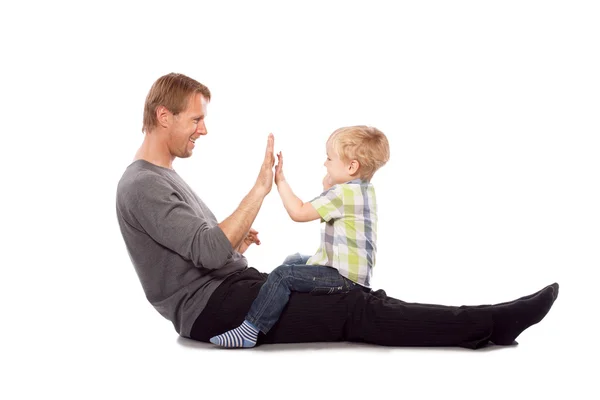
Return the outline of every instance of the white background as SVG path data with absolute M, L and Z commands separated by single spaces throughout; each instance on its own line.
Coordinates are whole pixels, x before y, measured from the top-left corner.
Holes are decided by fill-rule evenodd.
M 2 305 L 0 398 L 215 398 L 246 393 L 250 398 L 441 398 L 593 398 L 599 390 L 592 381 L 597 358 L 598 281 L 600 225 L 600 118 L 600 15 L 596 1 L 486 1 L 354 2 L 209 2 L 55 2 L 4 3 L 0 17 L 2 223 L 0 296 Z M 258 172 L 269 131 L 275 133 L 275 148 L 286 156 L 286 175 L 296 193 L 305 201 L 320 193 L 326 138 L 337 127 L 356 124 L 375 125 L 388 135 L 392 160 L 374 176 L 380 211 L 378 260 L 373 285 L 407 301 L 466 304 L 506 301 L 530 293 L 556 281 L 562 285 L 559 298 L 545 319 L 519 336 L 519 347 L 480 350 L 386 348 L 354 344 L 313 344 L 265 346 L 249 351 L 224 351 L 178 338 L 173 328 L 147 303 L 119 233 L 114 206 L 116 183 L 140 146 L 143 101 L 151 85 L 161 74 L 181 71 L 207 85 L 214 95 L 206 122 L 210 133 L 198 141 L 192 158 L 176 161 L 174 167 L 222 220 L 230 214 L 251 187 Z M 273 190 L 255 222 L 263 244 L 246 252 L 250 265 L 269 273 L 289 252 L 315 252 L 319 237 L 319 223 L 291 223 Z

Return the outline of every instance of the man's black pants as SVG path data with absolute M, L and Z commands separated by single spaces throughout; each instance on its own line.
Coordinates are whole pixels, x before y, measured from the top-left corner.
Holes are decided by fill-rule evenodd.
M 404 302 L 387 296 L 383 290 L 372 291 L 361 287 L 345 293 L 328 295 L 318 295 L 307 293 L 293 293 L 277 324 L 266 335 L 260 334 L 256 344 L 277 343 L 325 342 L 353 341 L 389 346 L 457 346 L 476 349 L 485 345 L 491 335 L 493 327 L 491 312 L 488 306 L 464 306 L 458 307 Z M 206 343 L 212 337 L 237 327 L 242 323 L 267 276 L 252 267 L 227 278 L 215 291 L 203 311 L 195 322 L 190 337 Z

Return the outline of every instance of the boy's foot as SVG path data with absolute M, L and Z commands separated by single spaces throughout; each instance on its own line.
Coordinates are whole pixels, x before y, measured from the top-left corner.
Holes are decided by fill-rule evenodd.
M 255 347 L 259 330 L 248 321 L 244 321 L 240 326 L 236 328 L 219 335 L 215 336 L 210 339 L 210 342 L 221 347 L 234 348 L 246 348 Z
M 497 305 L 491 307 L 494 326 L 490 341 L 498 345 L 510 345 L 527 328 L 541 321 L 551 308 L 558 295 L 558 284 L 555 283 L 530 296 L 527 296 L 511 302 Z

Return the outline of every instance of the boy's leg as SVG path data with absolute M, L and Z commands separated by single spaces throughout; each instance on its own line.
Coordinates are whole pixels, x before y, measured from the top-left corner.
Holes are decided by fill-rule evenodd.
M 254 325 L 262 332 L 266 334 L 278 320 L 289 299 L 291 293 L 295 292 L 315 294 L 334 294 L 348 292 L 357 285 L 341 276 L 336 269 L 322 266 L 306 265 L 282 265 L 271 272 L 250 309 L 246 319 Z
M 287 304 L 291 291 L 302 292 L 310 292 L 318 294 L 332 294 L 346 292 L 352 289 L 356 285 L 339 274 L 337 270 L 328 267 L 299 265 L 282 265 L 274 270 L 269 276 L 252 305 L 243 323 L 238 327 L 211 338 L 212 343 L 225 347 L 253 347 L 256 343 L 258 332 L 267 333 L 277 321 L 281 313 Z
M 287 256 L 283 263 L 283 265 L 305 265 L 310 257 L 311 256 L 305 255 L 303 255 L 299 253 L 297 253 Z

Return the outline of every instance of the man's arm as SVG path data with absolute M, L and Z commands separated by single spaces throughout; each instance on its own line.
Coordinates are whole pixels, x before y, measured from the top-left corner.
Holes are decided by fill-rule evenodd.
M 140 171 L 134 176 L 129 177 L 123 185 L 119 185 L 117 196 L 117 207 L 119 220 L 135 229 L 139 241 L 145 242 L 149 239 L 143 235 L 149 236 L 153 241 L 191 261 L 195 266 L 210 269 L 218 269 L 224 265 L 233 252 L 232 246 L 220 228 L 210 223 L 189 204 L 183 198 L 173 187 L 170 181 L 150 171 Z
M 275 181 L 281 198 L 285 208 L 292 220 L 296 222 L 306 222 L 320 219 L 320 216 L 311 203 L 305 203 L 294 194 L 290 186 L 285 179 L 283 172 L 283 157 L 280 151 L 278 154 L 278 162 L 275 173 Z
M 268 138 L 267 146 L 264 160 L 258 177 L 254 186 L 242 201 L 236 210 L 227 218 L 218 225 L 221 229 L 235 250 L 239 246 L 248 233 L 259 211 L 263 201 L 266 196 L 271 190 L 273 181 L 274 151 L 274 138 L 271 133 Z

